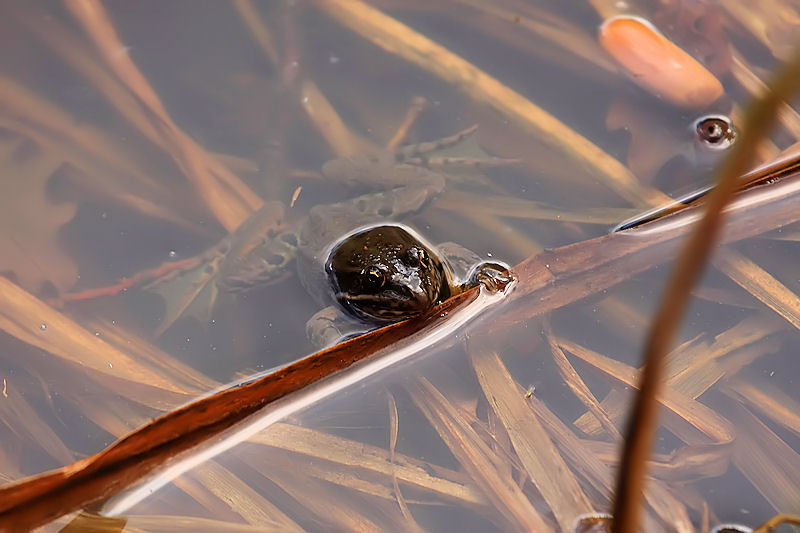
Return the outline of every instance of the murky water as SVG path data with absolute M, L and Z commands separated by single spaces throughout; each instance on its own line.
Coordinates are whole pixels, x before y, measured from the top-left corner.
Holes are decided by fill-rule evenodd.
M 455 241 L 487 259 L 517 264 L 545 250 L 554 279 L 529 288 L 425 354 L 347 387 L 196 466 L 124 511 L 129 527 L 151 530 L 288 530 L 414 529 L 479 531 L 569 527 L 579 513 L 608 511 L 634 369 L 640 365 L 641 345 L 675 252 L 653 236 L 653 251 L 633 252 L 615 240 L 605 249 L 585 245 L 629 216 L 712 182 L 712 169 L 727 152 L 698 138 L 697 119 L 720 114 L 738 124 L 746 104 L 789 50 L 793 28 L 780 13 L 797 8 L 781 1 L 754 13 L 746 2 L 722 6 L 693 3 L 659 8 L 601 2 L 567 8 L 558 3 L 402 2 L 104 2 L 93 13 L 76 4 L 6 2 L 0 32 L 0 132 L 1 205 L 0 270 L 6 274 L 0 323 L 1 418 L 0 481 L 20 479 L 92 455 L 145 422 L 231 380 L 288 363 L 314 351 L 304 326 L 319 307 L 298 280 L 293 264 L 270 286 L 235 295 L 220 292 L 210 306 L 215 281 L 204 264 L 164 282 L 153 269 L 202 256 L 266 201 L 283 202 L 286 228 L 299 225 L 312 206 L 343 201 L 374 189 L 331 182 L 319 172 L 326 161 L 390 146 L 436 140 L 477 124 L 479 133 L 444 156 L 515 159 L 493 168 L 446 164 L 447 189 L 418 213 L 401 220 L 433 242 Z M 723 522 L 757 525 L 778 512 L 799 512 L 800 426 L 797 417 L 798 280 L 795 273 L 797 229 L 788 214 L 782 223 L 740 225 L 747 238 L 717 254 L 694 298 L 671 359 L 669 391 L 653 459 L 647 531 Z M 725 94 L 708 102 L 633 81 L 596 39 L 600 22 L 621 13 L 645 17 L 718 79 Z M 761 159 L 768 162 L 798 140 L 800 117 L 788 106 Z M 609 418 L 601 423 L 588 409 L 601 409 L 575 392 L 582 381 Z M 587 253 L 589 268 L 561 248 L 574 243 Z M 769 205 L 755 212 L 763 220 L 778 216 Z

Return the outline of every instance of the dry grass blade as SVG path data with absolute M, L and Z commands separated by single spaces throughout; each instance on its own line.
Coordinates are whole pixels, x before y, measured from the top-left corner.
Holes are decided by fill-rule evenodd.
M 95 332 L 109 344 L 134 356 L 136 360 L 143 362 L 185 393 L 198 394 L 220 387 L 220 383 L 210 378 L 156 346 L 146 339 L 140 337 L 129 331 L 116 326 L 107 320 L 98 318 L 84 320 L 84 326 L 89 330 Z
M 490 354 L 474 354 L 471 359 L 476 374 L 484 394 L 508 433 L 515 451 L 528 474 L 555 516 L 561 530 L 567 531 L 572 527 L 576 514 L 590 513 L 595 510 L 539 421 L 526 404 L 523 391 L 509 373 L 496 353 Z
M 657 420 L 657 398 L 662 379 L 664 358 L 675 335 L 681 318 L 688 303 L 691 289 L 695 285 L 717 239 L 723 223 L 723 207 L 730 201 L 738 185 L 738 179 L 751 166 L 760 142 L 768 134 L 780 105 L 800 87 L 800 54 L 797 54 L 769 85 L 773 92 L 758 101 L 748 110 L 740 137 L 720 170 L 718 183 L 708 196 L 705 214 L 696 225 L 678 260 L 676 268 L 665 290 L 666 297 L 653 319 L 653 327 L 648 334 L 645 346 L 645 369 L 641 379 L 640 392 L 632 410 L 630 430 L 625 445 L 614 507 L 614 530 L 619 533 L 632 533 L 638 530 L 638 519 L 647 458 L 650 453 Z
M 698 357 L 698 364 L 692 367 L 688 372 L 668 381 L 668 386 L 680 393 L 692 398 L 698 398 L 724 377 L 734 375 L 744 367 L 763 357 L 774 354 L 780 350 L 782 344 L 779 338 L 771 338 L 755 342 L 728 354 L 722 359 L 718 360 L 702 356 Z
M 650 484 L 658 481 L 669 482 L 673 487 L 675 483 L 687 484 L 700 479 L 719 477 L 726 473 L 730 467 L 731 445 L 721 446 L 717 444 L 693 444 L 679 448 L 668 454 L 652 454 L 648 462 L 648 469 L 651 474 Z M 586 445 L 591 449 L 608 465 L 618 465 L 620 461 L 617 444 L 595 441 L 587 441 Z M 674 523 L 672 515 L 660 515 L 669 523 Z M 688 501 L 682 493 L 682 498 L 694 508 L 696 503 Z M 687 517 L 686 524 L 689 530 L 691 523 Z M 648 486 L 648 491 L 653 492 L 653 486 Z M 668 485 L 664 484 L 665 490 Z M 645 496 L 647 498 L 647 490 Z
M 223 226 L 230 232 L 238 227 L 262 202 L 249 188 L 223 166 L 210 154 L 205 151 L 174 123 L 156 93 L 128 55 L 102 4 L 95 0 L 68 0 L 66 6 L 85 29 L 110 67 L 139 99 L 148 111 L 154 115 L 157 127 L 161 130 L 164 142 L 178 162 L 188 179 L 193 182 L 201 196 Z
M 341 118 L 329 100 L 314 81 L 306 79 L 299 83 L 298 89 L 295 94 L 299 104 L 306 113 L 308 117 L 321 134 L 337 157 L 344 157 L 353 155 L 369 148 L 369 144 L 353 134 Z M 236 9 L 253 37 L 269 60 L 276 68 L 280 68 L 279 59 L 266 24 L 251 2 L 244 0 L 238 0 L 235 4 Z M 286 85 L 293 85 L 294 81 L 296 66 L 284 66 L 284 74 L 283 78 Z M 284 26 L 294 23 L 284 20 Z M 286 30 L 293 35 L 294 30 Z
M 628 200 L 637 205 L 663 203 L 669 198 L 657 191 L 643 187 L 625 166 L 585 138 L 523 96 L 450 51 L 407 26 L 359 0 L 321 0 L 317 3 L 334 19 L 378 46 L 411 62 L 441 78 L 452 85 L 465 91 L 475 100 L 498 110 L 521 127 L 554 146 L 563 153 L 582 162 L 597 173 L 609 187 Z
M 417 532 L 423 531 L 412 515 L 405 499 L 400 489 L 396 469 L 394 468 L 396 451 L 396 447 L 399 430 L 399 418 L 396 401 L 393 394 L 386 389 L 386 394 L 389 411 L 390 428 L 389 426 L 390 436 L 389 443 L 390 459 L 392 466 L 392 483 L 395 497 L 401 512 L 406 521 L 406 527 L 410 530 Z
M 800 402 L 780 390 L 764 379 L 758 377 L 748 376 L 748 380 L 736 377 L 731 378 L 722 383 L 720 388 L 721 392 L 758 411 L 778 424 L 790 430 L 800 437 Z
M 125 174 L 163 194 L 163 188 L 138 168 L 134 157 L 121 145 L 112 141 L 105 132 L 85 123 L 75 127 L 79 120 L 52 102 L 12 80 L 0 77 L 0 104 L 2 104 L 2 122 L 3 126 L 26 135 L 59 154 L 65 159 L 93 174 L 101 174 L 109 169 Z
M 393 457 L 381 448 L 289 424 L 277 423 L 269 431 L 261 432 L 249 439 L 254 442 L 304 455 L 313 459 L 327 461 L 348 469 L 361 469 L 388 479 L 394 477 L 405 484 L 455 502 L 460 502 L 470 505 L 485 505 L 486 501 L 482 494 L 472 486 L 467 484 L 455 472 L 400 454 L 395 453 Z
M 797 17 L 796 7 L 791 4 L 785 4 L 779 0 L 767 0 L 756 5 L 742 2 L 720 4 L 720 6 L 728 12 L 732 20 L 746 30 L 776 57 L 783 59 L 790 57 L 796 50 L 794 38 L 796 29 Z
M 534 395 L 530 395 L 526 400 L 532 411 L 540 421 L 550 436 L 556 443 L 564 456 L 570 463 L 575 471 L 580 473 L 600 494 L 610 494 L 613 483 L 613 477 L 611 469 L 598 458 L 594 451 L 589 448 L 584 441 L 578 438 L 571 429 L 566 425 L 549 409 L 545 403 Z
M 381 505 L 388 504 L 387 508 L 397 508 L 396 493 L 388 476 L 345 465 L 341 465 L 325 461 L 308 461 L 291 453 L 276 449 L 259 448 L 248 448 L 247 452 L 237 454 L 248 466 L 268 479 L 272 477 L 274 464 L 291 464 L 295 476 L 299 478 L 312 478 L 329 483 L 333 490 L 344 488 L 359 495 L 381 500 Z M 411 499 L 404 499 L 405 503 L 433 508 L 449 505 L 439 498 L 424 495 Z M 410 530 L 414 527 L 406 525 Z
M 193 471 L 191 474 L 240 517 L 250 524 L 271 529 L 278 528 L 284 531 L 302 531 L 303 529 L 277 507 L 237 476 L 225 468 L 213 461 L 208 461 Z
M 83 124 L 78 128 L 66 112 L 45 101 L 47 105 L 29 108 L 27 115 L 37 126 L 37 136 L 45 135 L 52 130 L 49 148 L 65 157 L 88 174 L 73 177 L 89 194 L 102 196 L 104 201 L 109 200 L 129 206 L 147 216 L 161 219 L 189 228 L 195 227 L 175 212 L 181 207 L 169 201 L 170 196 L 163 183 L 152 180 L 136 158 L 125 146 L 112 141 L 113 137 Z M 160 132 L 142 111 L 140 101 L 111 73 L 102 64 L 89 46 L 79 36 L 56 19 L 34 8 L 30 4 L 14 12 L 26 29 L 41 39 L 49 49 L 82 76 L 133 126 L 153 145 L 160 149 L 162 141 Z M 118 164 L 117 172 L 108 172 L 97 168 L 102 162 Z M 66 143 L 75 144 L 87 153 L 76 153 L 72 146 L 58 146 Z M 33 95 L 24 95 L 25 100 L 33 99 Z
M 774 353 L 780 345 L 778 339 L 772 338 L 772 334 L 785 328 L 779 320 L 756 315 L 743 320 L 725 332 L 719 334 L 709 346 L 704 343 L 698 344 L 691 349 L 670 353 L 667 383 L 671 388 L 693 398 L 698 398 L 721 378 L 735 374 L 741 367 L 766 354 Z
M 279 59 L 279 55 L 271 33 L 267 27 L 263 22 L 253 2 L 249 0 L 234 0 L 233 5 L 237 12 L 264 54 L 273 65 L 278 65 Z
M 21 10 L 14 14 L 20 18 L 25 27 L 41 39 L 57 55 L 95 87 L 120 114 L 146 138 L 156 145 L 161 141 L 160 133 L 141 111 L 141 103 L 115 76 L 104 67 L 88 44 L 80 38 L 76 32 L 71 31 L 54 17 L 49 17 L 42 11 L 32 10 L 28 12 Z
M 547 324 L 545 331 L 553 358 L 564 381 L 570 388 L 575 396 L 579 398 L 594 416 L 606 432 L 609 438 L 616 442 L 621 442 L 622 437 L 617 428 L 611 420 L 608 414 L 597 400 L 573 366 L 570 364 L 565 355 L 554 339 L 552 330 L 549 324 Z
M 768 89 L 761 78 L 756 75 L 748 65 L 745 59 L 738 52 L 733 54 L 732 72 L 739 84 L 749 92 L 753 96 L 763 95 Z M 789 131 L 795 139 L 800 139 L 800 116 L 790 104 L 784 103 L 780 108 L 778 112 L 781 125 Z
M 221 520 L 226 520 L 230 522 L 237 522 L 241 521 L 241 517 L 234 512 L 231 508 L 224 500 L 219 498 L 210 487 L 203 483 L 199 478 L 192 475 L 187 475 L 177 478 L 174 482 L 175 486 L 185 494 L 204 508 L 209 515 Z M 151 512 L 159 512 L 157 509 Z
M 358 140 L 350 131 L 325 95 L 321 91 L 317 85 L 311 81 L 307 80 L 301 84 L 299 98 L 303 108 L 337 157 L 351 156 L 368 148 L 367 143 Z
M 735 435 L 733 426 L 725 419 L 708 407 L 669 388 L 663 388 L 659 393 L 657 400 L 668 409 L 703 433 L 712 440 L 721 443 L 727 443 L 733 440 Z M 564 349 L 624 384 L 630 387 L 638 388 L 641 374 L 639 370 L 620 362 L 587 349 L 577 344 L 562 338 L 556 338 L 557 343 Z M 690 442 L 704 443 L 708 440 L 697 441 L 693 438 Z
M 478 0 L 456 0 L 457 3 L 469 6 L 478 11 L 519 27 L 541 39 L 542 44 L 525 50 L 547 58 L 560 64 L 568 63 L 583 75 L 590 76 L 586 71 L 590 68 L 616 73 L 616 67 L 602 51 L 597 47 L 595 38 L 582 28 L 536 5 L 526 2 L 489 3 Z
M 636 214 L 634 210 L 628 209 L 603 208 L 597 209 L 582 209 L 578 211 L 571 211 L 554 208 L 543 203 L 509 196 L 496 196 L 458 191 L 446 191 L 435 202 L 435 207 L 455 212 L 462 210 L 464 205 L 470 205 L 472 211 L 481 213 L 513 218 L 531 219 L 604 225 L 609 227 Z
M 763 348 L 771 349 L 773 342 L 769 337 L 775 332 L 785 328 L 779 318 L 755 316 L 747 318 L 725 332 L 718 335 L 710 345 L 704 342 L 700 343 L 686 344 L 669 355 L 667 383 L 669 387 L 691 398 L 697 398 L 720 379 L 727 375 L 732 375 L 741 364 L 751 362 L 755 356 L 763 354 Z M 613 390 L 602 402 L 602 408 L 615 423 L 621 420 L 629 407 L 629 396 Z M 601 433 L 602 427 L 592 413 L 587 412 L 575 421 L 576 426 L 589 435 L 597 436 Z M 741 353 L 749 355 L 742 361 Z
M 733 250 L 727 249 L 719 252 L 713 259 L 713 264 L 760 301 L 784 318 L 796 328 L 800 329 L 800 297 L 747 257 Z
M 800 526 L 800 516 L 781 513 L 775 516 L 754 530 L 754 533 L 771 533 L 782 524 L 790 524 Z
M 286 530 L 283 526 L 277 526 L 273 528 L 269 528 L 263 525 L 257 526 L 232 522 L 216 518 L 205 518 L 172 514 L 165 515 L 149 514 L 126 515 L 127 523 L 125 533 L 186 533 L 209 532 L 244 533 L 280 533 Z M 79 533 L 88 533 L 83 528 Z
M 732 419 L 739 431 L 734 447 L 733 462 L 740 471 L 776 510 L 797 510 L 800 499 L 800 486 L 797 482 L 797 472 L 800 472 L 800 455 L 767 426 L 745 408 L 735 403 L 731 403 L 733 414 Z
M 395 133 L 385 146 L 388 149 L 395 149 L 401 145 L 407 137 L 411 129 L 417 121 L 424 110 L 428 108 L 430 104 L 426 98 L 422 97 L 415 97 L 406 113 L 403 121 Z
M 114 348 L 103 340 L 17 286 L 5 278 L 0 277 L 0 328 L 18 339 L 78 365 L 87 367 L 108 375 L 141 383 L 147 383 L 168 391 L 183 392 L 161 376 L 142 365 L 127 354 Z
M 539 514 L 512 478 L 504 476 L 499 472 L 496 466 L 495 454 L 449 401 L 425 378 L 419 377 L 411 392 L 414 402 L 427 418 L 470 476 L 481 488 L 500 514 L 513 528 L 528 531 L 548 531 L 552 528 Z
M 334 530 L 343 531 L 378 532 L 382 530 L 377 524 L 354 507 L 351 500 L 344 498 L 336 492 L 328 490 L 324 482 L 297 476 L 294 469 L 286 465 L 274 465 L 269 478 L 305 508 L 306 512 L 316 517 L 320 523 L 332 524 Z
M 131 530 L 127 526 L 127 518 L 123 517 L 108 517 L 86 512 L 82 512 L 74 518 L 66 526 L 59 530 L 59 533 L 84 533 L 88 532 L 99 533 L 120 533 Z
M 6 382 L 3 397 L 0 403 L 0 425 L 5 426 L 4 432 L 4 439 L 11 440 L 18 437 L 21 442 L 33 443 L 28 445 L 42 449 L 48 455 L 63 464 L 68 464 L 75 460 L 75 456 L 63 442 L 59 436 L 52 428 L 27 401 L 24 394 L 16 387 L 13 378 L 9 378 L 11 383 Z

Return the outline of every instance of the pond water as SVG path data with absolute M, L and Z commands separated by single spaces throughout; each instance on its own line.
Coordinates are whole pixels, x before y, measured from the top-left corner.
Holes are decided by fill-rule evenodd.
M 324 398 L 191 468 L 146 497 L 115 504 L 130 528 L 154 531 L 373 530 L 568 530 L 579 514 L 608 511 L 634 371 L 676 247 L 646 233 L 593 248 L 586 244 L 637 213 L 713 182 L 713 168 L 729 150 L 697 122 L 708 116 L 738 124 L 747 105 L 791 50 L 793 4 L 777 1 L 758 9 L 745 2 L 632 4 L 597 1 L 568 6 L 557 2 L 377 1 L 176 2 L 5 2 L 0 28 L 0 125 L 2 301 L 0 312 L 0 482 L 22 479 L 94 454 L 147 421 L 233 380 L 294 361 L 316 350 L 306 337 L 306 322 L 320 307 L 300 282 L 292 262 L 269 284 L 236 294 L 216 290 L 214 247 L 267 201 L 284 205 L 283 229 L 300 227 L 311 208 L 374 193 L 376 186 L 340 184 L 321 171 L 326 161 L 445 138 L 478 124 L 476 135 L 416 161 L 446 176 L 446 190 L 401 220 L 433 243 L 454 241 L 486 259 L 516 265 L 539 254 L 555 278 L 551 292 L 522 291 L 434 348 Z M 669 386 L 653 456 L 646 512 L 648 531 L 701 529 L 706 523 L 735 522 L 754 527 L 778 512 L 800 512 L 800 434 L 797 351 L 800 317 L 795 219 L 765 205 L 755 219 L 776 221 L 735 226 L 749 238 L 726 245 L 708 268 L 670 355 Z M 676 52 L 616 33 L 598 41 L 600 23 L 619 15 L 632 33 L 651 24 L 703 66 L 686 89 L 664 86 L 636 67 L 636 58 Z M 800 115 L 787 104 L 774 133 L 759 154 L 761 164 L 792 148 L 800 132 Z M 595 266 L 579 268 L 564 247 L 575 243 Z M 630 243 L 653 241 L 652 249 L 626 261 Z M 57 531 L 72 517 L 63 517 L 44 528 Z

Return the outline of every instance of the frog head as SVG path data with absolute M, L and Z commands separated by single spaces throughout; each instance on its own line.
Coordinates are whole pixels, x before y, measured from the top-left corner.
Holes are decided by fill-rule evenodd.
M 440 258 L 419 238 L 403 227 L 395 225 L 383 225 L 358 231 L 342 240 L 333 247 L 326 265 L 326 271 L 337 301 L 350 314 L 360 319 L 381 322 L 394 322 L 422 314 L 450 296 L 450 281 L 447 268 Z

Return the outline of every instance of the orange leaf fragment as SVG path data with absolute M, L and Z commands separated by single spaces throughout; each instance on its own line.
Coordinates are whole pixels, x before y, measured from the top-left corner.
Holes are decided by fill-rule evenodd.
M 664 36 L 648 21 L 635 17 L 616 17 L 607 20 L 601 26 L 599 32 L 599 42 L 609 55 L 617 61 L 627 72 L 633 81 L 649 92 L 677 106 L 690 109 L 699 109 L 708 106 L 723 95 L 724 90 L 719 80 L 706 68 L 686 52 Z

